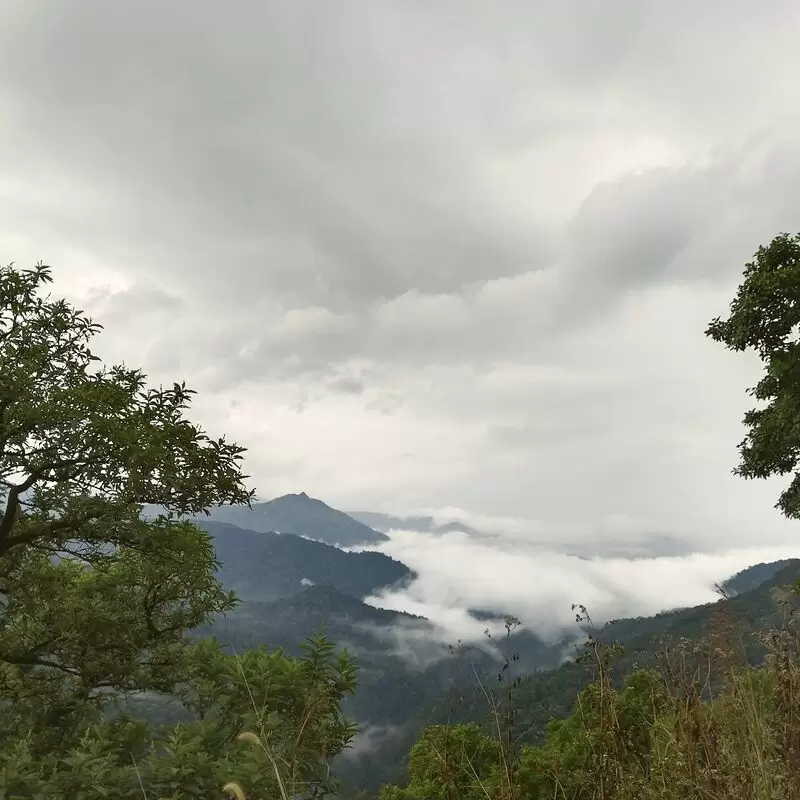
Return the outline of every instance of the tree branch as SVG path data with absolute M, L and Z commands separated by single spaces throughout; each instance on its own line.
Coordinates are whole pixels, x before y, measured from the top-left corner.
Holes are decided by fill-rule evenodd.
M 75 670 L 71 668 L 49 660 L 31 656 L 16 656 L 5 654 L 0 655 L 0 660 L 6 663 L 24 666 L 40 666 L 57 670 L 73 677 L 78 677 L 79 673 Z
M 16 517 L 19 506 L 19 495 L 30 489 L 36 482 L 40 476 L 39 471 L 33 471 L 23 483 L 14 486 L 9 490 L 6 508 L 0 520 L 0 555 L 5 554 L 10 548 L 10 533 Z

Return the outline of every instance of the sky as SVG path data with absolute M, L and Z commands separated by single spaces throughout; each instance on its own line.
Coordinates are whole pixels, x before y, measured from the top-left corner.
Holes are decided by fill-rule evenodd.
M 780 484 L 747 482 L 731 475 L 758 362 L 707 340 L 703 331 L 713 317 L 725 314 L 747 260 L 776 234 L 800 230 L 800 114 L 796 100 L 800 6 L 793 0 L 684 0 L 655 4 L 609 0 L 485 3 L 474 0 L 287 2 L 0 0 L 0 256 L 5 262 L 53 264 L 57 290 L 107 326 L 95 348 L 107 361 L 141 365 L 154 383 L 184 380 L 199 392 L 193 415 L 215 436 L 223 432 L 249 449 L 246 470 L 261 498 L 303 490 L 339 508 L 457 516 L 527 545 L 545 541 L 566 552 L 576 542 L 625 542 L 652 555 L 792 546 L 799 530 L 773 510 Z

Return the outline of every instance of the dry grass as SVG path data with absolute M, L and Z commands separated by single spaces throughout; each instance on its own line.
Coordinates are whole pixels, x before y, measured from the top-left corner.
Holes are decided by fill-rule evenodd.
M 708 636 L 700 645 L 685 641 L 663 650 L 658 671 L 637 673 L 624 689 L 615 688 L 611 675 L 615 650 L 590 639 L 587 651 L 595 667 L 595 680 L 579 697 L 573 717 L 553 730 L 545 746 L 518 751 L 509 737 L 510 713 L 505 704 L 491 700 L 494 735 L 498 744 L 498 764 L 482 775 L 468 759 L 461 769 L 474 780 L 466 798 L 480 797 L 491 800 L 711 800 L 800 800 L 800 640 L 794 627 L 794 595 L 786 591 L 775 598 L 784 608 L 784 627 L 759 637 L 768 657 L 757 668 L 746 664 L 744 638 L 747 627 L 742 620 L 728 618 L 723 610 L 714 621 Z M 410 786 L 393 797 L 420 800 Z

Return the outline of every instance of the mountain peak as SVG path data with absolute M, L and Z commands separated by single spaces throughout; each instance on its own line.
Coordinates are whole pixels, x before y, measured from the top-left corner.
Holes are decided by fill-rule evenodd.
M 226 506 L 212 510 L 212 519 L 233 524 L 242 528 L 262 532 L 274 532 L 293 534 L 333 545 L 352 546 L 375 544 L 385 541 L 388 537 L 304 492 L 296 494 L 287 494 L 269 501 L 253 503 L 250 508 Z

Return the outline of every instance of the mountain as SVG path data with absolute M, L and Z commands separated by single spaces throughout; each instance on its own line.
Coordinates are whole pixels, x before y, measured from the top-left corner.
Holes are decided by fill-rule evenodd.
M 700 606 L 666 612 L 653 616 L 612 621 L 596 634 L 606 644 L 617 642 L 623 645 L 624 653 L 617 660 L 616 671 L 620 676 L 630 671 L 635 665 L 655 666 L 657 655 L 663 643 L 685 641 L 696 643 L 711 635 L 719 640 L 732 637 L 726 644 L 734 650 L 732 656 L 751 664 L 761 663 L 765 652 L 759 635 L 768 630 L 783 628 L 788 613 L 778 600 L 784 587 L 793 583 L 800 575 L 800 560 L 790 560 L 785 562 L 765 581 L 738 595 Z M 533 713 L 529 721 L 541 732 L 545 719 L 542 713 L 548 707 L 541 700 L 547 694 L 558 708 L 570 706 L 577 691 L 587 678 L 585 667 L 571 662 L 550 673 L 534 676 L 520 695 L 520 704 Z M 762 564 L 744 571 L 745 577 L 754 582 L 758 575 L 767 573 Z M 568 685 L 573 688 L 568 697 L 558 699 Z M 553 690 L 560 682 L 562 686 L 562 692 Z
M 402 563 L 376 551 L 347 552 L 331 545 L 287 533 L 259 532 L 208 519 L 197 519 L 196 523 L 212 535 L 217 556 L 222 565 L 218 575 L 226 588 L 234 590 L 244 600 L 265 602 L 292 595 L 313 584 L 327 584 L 355 598 L 365 597 L 381 589 L 411 581 L 417 576 Z
M 784 587 L 800 578 L 800 560 L 789 560 L 767 565 L 760 564 L 742 571 L 731 579 L 738 586 L 752 586 L 735 596 L 705 605 L 662 613 L 655 616 L 615 620 L 596 634 L 606 644 L 620 642 L 624 652 L 615 659 L 613 673 L 616 683 L 638 666 L 656 667 L 664 643 L 674 643 L 684 640 L 696 644 L 709 636 L 730 649 L 732 656 L 750 664 L 760 663 L 766 653 L 759 634 L 784 626 L 788 612 L 778 601 Z M 373 790 L 383 783 L 403 780 L 405 758 L 422 729 L 428 725 L 472 721 L 486 724 L 490 721 L 490 706 L 486 694 L 488 685 L 480 686 L 474 679 L 469 687 L 455 686 L 443 694 L 428 708 L 412 710 L 406 723 L 378 746 L 349 766 L 347 775 L 353 785 Z M 553 669 L 541 670 L 524 678 L 513 696 L 518 728 L 524 732 L 521 741 L 540 742 L 549 720 L 569 716 L 579 692 L 593 677 L 593 667 L 572 659 Z M 724 659 L 710 675 L 711 685 L 720 680 L 730 664 Z M 515 674 L 525 674 L 527 669 L 515 667 Z M 690 649 L 687 663 L 691 666 L 693 656 Z M 703 670 L 708 670 L 708 661 L 703 661 Z M 502 692 L 503 684 L 494 683 Z
M 393 610 L 373 607 L 360 599 L 389 586 L 401 586 L 417 576 L 403 564 L 375 551 L 347 552 L 333 546 L 289 534 L 246 530 L 227 523 L 202 518 L 196 522 L 211 534 L 221 566 L 219 576 L 225 586 L 235 590 L 241 601 L 236 609 L 195 631 L 195 635 L 213 635 L 228 649 L 239 651 L 263 644 L 299 655 L 304 640 L 322 631 L 339 647 L 347 648 L 359 667 L 359 687 L 355 696 L 346 700 L 345 711 L 364 729 L 376 735 L 391 730 L 387 742 L 408 729 L 408 720 L 433 705 L 453 686 L 470 687 L 476 679 L 493 682 L 502 665 L 498 651 L 487 641 L 466 650 L 449 650 L 429 620 Z M 547 643 L 528 630 L 516 631 L 507 644 L 520 656 L 520 666 L 527 672 L 556 666 L 562 659 L 565 642 Z M 355 786 L 378 772 L 368 766 L 369 775 L 361 775 L 361 760 L 351 757 L 342 759 L 337 771 Z M 475 616 L 489 622 L 498 619 L 496 614 L 476 612 Z
M 490 685 L 502 669 L 502 662 L 493 646 L 474 647 L 464 651 L 450 650 L 440 639 L 429 620 L 394 610 L 373 607 L 331 586 L 315 584 L 293 595 L 269 602 L 243 601 L 237 608 L 196 632 L 200 635 L 213 635 L 226 647 L 237 652 L 263 644 L 295 654 L 301 653 L 303 641 L 323 631 L 339 648 L 346 648 L 359 667 L 357 693 L 345 701 L 344 710 L 362 729 L 378 735 L 391 731 L 388 741 L 418 729 L 408 722 L 425 709 L 432 707 L 452 687 L 469 688 L 477 680 Z M 510 647 L 520 654 L 520 667 L 527 672 L 556 666 L 562 659 L 563 643 L 547 644 L 528 631 L 521 631 L 510 638 Z M 367 774 L 362 775 L 362 762 L 347 756 L 337 765 L 337 773 L 355 786 L 371 780 L 370 776 L 382 775 L 381 770 L 367 765 Z
M 225 646 L 238 651 L 264 644 L 297 655 L 301 653 L 304 640 L 323 631 L 340 648 L 346 648 L 359 666 L 357 694 L 345 701 L 345 712 L 364 727 L 402 725 L 408 718 L 410 709 L 423 708 L 435 702 L 447 688 L 451 672 L 445 649 L 436 644 L 429 620 L 393 610 L 375 608 L 330 586 L 319 585 L 307 588 L 297 594 L 267 603 L 245 601 L 237 608 L 198 633 L 205 635 L 212 634 Z
M 793 559 L 785 559 L 773 562 L 756 564 L 741 571 L 724 582 L 721 588 L 729 595 L 734 595 L 751 590 L 771 579 L 780 571 L 793 563 Z
M 245 529 L 261 532 L 271 532 L 290 533 L 334 545 L 346 547 L 377 544 L 388 539 L 386 535 L 376 531 L 344 513 L 332 508 L 320 500 L 312 498 L 302 492 L 298 494 L 290 494 L 265 502 L 252 504 L 251 508 L 236 506 L 224 506 L 213 509 L 209 518 L 215 521 L 233 524 Z
M 459 521 L 453 521 L 442 524 L 437 523 L 433 517 L 427 516 L 412 516 L 402 517 L 376 512 L 360 511 L 348 511 L 349 516 L 377 531 L 385 533 L 392 530 L 408 530 L 426 533 L 434 533 L 441 534 L 458 531 L 467 533 L 473 536 L 484 536 L 481 532 Z
M 380 634 L 402 624 L 418 626 L 422 632 L 431 627 L 426 619 L 394 610 L 378 608 L 367 604 L 329 585 L 319 585 L 305 588 L 296 594 L 269 602 L 245 600 L 235 609 L 213 623 L 214 633 L 220 641 L 239 650 L 256 647 L 263 643 L 270 647 L 278 647 L 295 654 L 301 653 L 303 642 L 323 630 L 340 647 L 363 652 L 373 651 L 387 656 L 389 638 Z
M 211 518 L 196 521 L 214 537 L 222 581 L 243 599 L 239 607 L 196 633 L 214 635 L 224 644 L 239 651 L 262 643 L 298 654 L 304 639 L 323 630 L 338 646 L 348 648 L 359 667 L 359 690 L 346 704 L 346 713 L 366 731 L 367 745 L 356 748 L 337 762 L 337 773 L 359 788 L 374 788 L 382 782 L 398 780 L 409 749 L 424 725 L 447 721 L 486 720 L 489 709 L 486 693 L 502 689 L 503 662 L 489 642 L 450 654 L 430 620 L 365 604 L 363 598 L 383 588 L 414 580 L 415 574 L 401 563 L 375 551 L 347 552 L 333 545 L 289 533 L 277 533 L 269 529 L 285 530 L 312 508 L 324 519 L 335 519 L 351 531 L 371 528 L 303 495 L 293 495 L 247 509 L 217 509 L 264 527 L 260 532 Z M 727 580 L 724 588 L 736 596 L 706 606 L 669 612 L 652 617 L 612 621 L 604 630 L 603 639 L 621 641 L 626 649 L 616 668 L 620 675 L 637 663 L 654 664 L 660 638 L 699 640 L 725 615 L 737 619 L 748 657 L 758 659 L 764 654 L 752 634 L 782 622 L 774 601 L 775 588 L 791 581 L 800 571 L 800 561 L 756 565 Z M 512 671 L 527 676 L 517 691 L 518 717 L 535 740 L 549 719 L 570 713 L 578 691 L 588 682 L 586 666 L 564 660 L 581 630 L 570 631 L 561 641 L 543 642 L 535 633 L 522 628 L 502 643 L 505 652 L 520 655 Z M 474 618 L 491 623 L 503 617 L 490 607 L 471 610 Z

